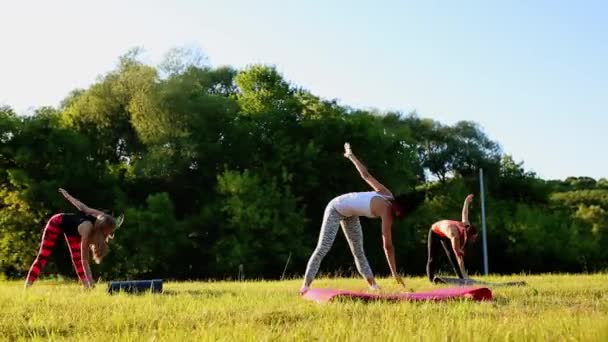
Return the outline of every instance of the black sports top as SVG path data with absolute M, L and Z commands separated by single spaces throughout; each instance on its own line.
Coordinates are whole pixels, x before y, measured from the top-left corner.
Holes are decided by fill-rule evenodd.
M 88 221 L 94 224 L 96 220 L 96 217 L 91 215 L 86 214 L 81 211 L 76 212 L 78 213 L 66 213 L 62 214 L 62 218 L 61 222 L 59 226 L 67 236 L 80 236 L 78 230 L 78 226 L 85 221 Z

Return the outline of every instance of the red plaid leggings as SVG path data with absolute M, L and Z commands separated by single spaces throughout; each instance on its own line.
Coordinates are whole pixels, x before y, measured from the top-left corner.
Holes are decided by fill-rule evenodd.
M 43 232 L 41 245 L 38 254 L 29 271 L 27 277 L 27 281 L 31 284 L 37 279 L 42 269 L 46 264 L 58 237 L 63 232 L 60 226 L 63 217 L 62 214 L 56 214 L 49 220 Z M 69 236 L 63 234 L 69 247 L 73 265 L 78 277 L 82 283 L 86 283 L 87 281 L 86 273 L 82 264 L 81 251 L 81 236 Z

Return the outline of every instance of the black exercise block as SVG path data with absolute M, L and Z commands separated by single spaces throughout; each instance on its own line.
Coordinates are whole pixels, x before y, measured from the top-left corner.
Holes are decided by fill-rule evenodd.
M 146 292 L 149 291 L 153 293 L 158 293 L 162 292 L 163 286 L 163 279 L 154 279 L 152 280 L 141 280 L 119 281 L 112 281 L 108 283 L 108 292 L 111 294 L 119 292 L 134 293 Z

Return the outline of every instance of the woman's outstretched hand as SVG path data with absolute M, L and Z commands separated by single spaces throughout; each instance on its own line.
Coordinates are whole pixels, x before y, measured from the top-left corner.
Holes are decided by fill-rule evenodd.
M 405 283 L 401 277 L 402 276 L 396 275 L 395 274 L 395 278 L 396 282 L 405 288 L 407 288 L 405 284 Z
M 60 188 L 58 189 L 59 193 L 60 193 L 65 197 L 69 196 L 69 193 L 64 189 L 62 188 Z
M 403 280 L 400 276 L 398 276 L 394 278 L 397 282 L 399 284 L 405 289 L 407 293 L 411 293 L 415 292 L 413 288 L 408 288 Z
M 353 156 L 353 155 L 350 144 L 347 141 L 344 145 L 344 156 L 347 158 L 351 158 L 349 157 Z

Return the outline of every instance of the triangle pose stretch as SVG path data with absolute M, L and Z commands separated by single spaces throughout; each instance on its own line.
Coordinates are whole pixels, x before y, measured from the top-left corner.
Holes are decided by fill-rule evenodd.
M 469 194 L 465 199 L 462 212 L 462 221 L 448 220 L 442 220 L 433 224 L 428 233 L 428 256 L 426 269 L 429 280 L 433 282 L 436 270 L 436 261 L 439 245 L 442 246 L 453 268 L 460 279 L 469 279 L 465 268 L 464 261 L 465 247 L 476 241 L 478 236 L 478 232 L 475 226 L 470 223 L 468 218 L 469 206 L 473 199 L 473 195 Z
M 383 243 L 384 250 L 390 270 L 397 282 L 405 286 L 403 281 L 397 272 L 391 233 L 393 219 L 403 217 L 406 210 L 413 210 L 414 206 L 421 202 L 420 198 L 410 201 L 406 194 L 395 197 L 390 191 L 370 174 L 367 169 L 357 158 L 351 150 L 350 145 L 346 142 L 344 156 L 352 162 L 362 177 L 374 191 L 366 192 L 355 192 L 342 195 L 331 200 L 325 210 L 318 243 L 308 262 L 303 283 L 300 290 L 301 295 L 306 293 L 317 274 L 322 261 L 332 246 L 340 226 L 341 226 L 355 260 L 356 266 L 359 272 L 367 281 L 371 289 L 378 289 L 374 276 L 363 249 L 363 234 L 359 219 L 362 216 L 381 219 Z
M 395 218 L 402 218 L 405 214 L 414 210 L 424 199 L 424 195 L 413 193 L 394 196 L 389 189 L 375 179 L 353 153 L 348 142 L 344 144 L 344 156 L 352 162 L 362 178 L 374 190 L 367 192 L 354 192 L 341 195 L 331 200 L 326 207 L 324 214 L 317 246 L 309 259 L 300 293 L 306 293 L 317 274 L 323 259 L 331 249 L 340 225 L 341 226 L 355 260 L 356 268 L 373 290 L 379 289 L 363 248 L 363 233 L 359 217 L 380 218 L 384 252 L 392 275 L 399 284 L 406 286 L 397 271 L 395 256 L 392 240 L 392 223 Z M 25 287 L 30 287 L 37 279 L 41 271 L 46 264 L 58 237 L 63 233 L 69 248 L 74 268 L 81 283 L 87 288 L 95 286 L 89 264 L 91 255 L 98 265 L 109 252 L 109 241 L 113 238 L 115 230 L 123 224 L 124 216 L 115 218 L 96 209 L 90 208 L 72 196 L 63 189 L 58 189 L 61 194 L 78 209 L 78 213 L 59 213 L 51 217 L 45 226 L 39 251 L 27 275 Z M 463 259 L 465 247 L 476 241 L 478 234 L 476 228 L 468 221 L 468 211 L 474 195 L 467 195 L 462 212 L 462 221 L 444 220 L 434 223 L 429 231 L 428 242 L 427 276 L 432 283 L 436 270 L 436 261 L 439 245 L 443 247 L 455 271 L 460 279 L 468 279 Z
M 74 268 L 83 286 L 89 288 L 95 285 L 89 265 L 89 248 L 92 252 L 93 259 L 99 264 L 109 251 L 108 241 L 113 238 L 114 230 L 122 224 L 124 218 L 122 215 L 117 219 L 98 210 L 90 208 L 72 196 L 63 189 L 58 189 L 61 194 L 78 209 L 78 213 L 60 213 L 51 217 L 43 231 L 42 240 L 38 254 L 31 267 L 26 278 L 25 287 L 30 287 L 37 279 L 41 271 L 46 264 L 59 235 L 63 233 L 69 248 Z

